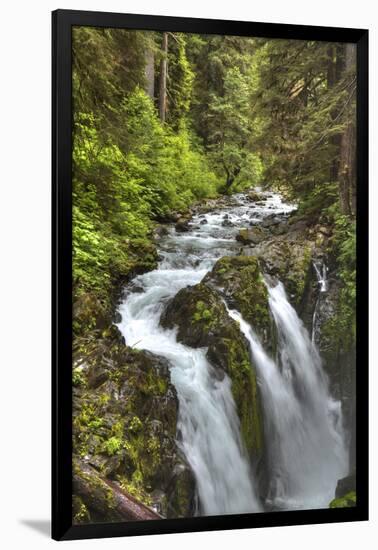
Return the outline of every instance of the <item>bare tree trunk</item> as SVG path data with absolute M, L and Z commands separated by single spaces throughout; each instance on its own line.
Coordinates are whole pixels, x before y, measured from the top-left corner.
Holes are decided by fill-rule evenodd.
M 355 215 L 356 189 L 356 122 L 355 118 L 356 116 L 355 109 L 351 109 L 349 113 L 349 119 L 344 132 L 341 138 L 339 170 L 338 176 L 339 184 L 339 193 L 341 209 L 345 215 Z M 355 64 L 356 49 L 354 44 L 345 44 L 345 69 L 346 73 L 353 71 Z M 354 93 L 352 90 L 350 93 Z
M 340 80 L 342 77 L 342 72 L 344 65 L 344 44 L 330 44 L 328 48 L 328 58 L 329 56 L 327 75 L 327 85 L 328 89 L 332 89 Z M 340 151 L 341 135 L 338 134 L 331 137 L 330 141 L 334 148 L 335 152 L 331 167 L 330 180 L 333 181 L 337 181 L 338 177 L 340 157 L 337 153 Z M 331 114 L 332 119 L 336 117 L 339 111 L 335 108 Z
M 167 75 L 167 66 L 168 44 L 168 33 L 164 31 L 162 42 L 162 57 L 160 65 L 160 70 L 159 93 L 159 113 L 160 119 L 163 123 L 165 121 L 166 113 L 167 91 L 166 89 Z
M 146 60 L 145 72 L 146 80 L 146 92 L 153 101 L 154 98 L 154 88 L 155 68 L 154 63 L 155 65 L 154 51 L 151 49 L 147 49 L 145 56 Z

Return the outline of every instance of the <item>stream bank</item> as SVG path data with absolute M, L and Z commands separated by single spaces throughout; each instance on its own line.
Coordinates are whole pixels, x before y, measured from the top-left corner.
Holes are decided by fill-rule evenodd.
M 262 272 L 284 283 L 291 303 L 310 331 L 319 289 L 312 264 L 313 260 L 323 258 L 327 236 L 324 228 L 308 226 L 305 221 L 294 218 L 295 207 L 286 204 L 274 193 L 251 193 L 207 201 L 185 216 L 175 217 L 174 224 L 163 225 L 156 231 L 159 254 L 159 269 L 134 277 L 128 286 L 120 311 L 102 331 L 100 341 L 83 349 L 86 361 L 77 363 L 75 391 L 77 395 L 74 426 L 78 422 L 76 450 L 81 460 L 166 517 L 185 517 L 201 513 L 227 513 L 261 510 L 261 499 L 267 491 L 269 474 L 265 459 L 264 424 L 255 368 L 251 368 L 248 345 L 238 326 L 230 320 L 222 300 L 237 308 L 255 328 L 271 355 L 277 351 L 277 337 L 267 305 L 267 290 L 262 278 Z M 186 412 L 190 422 L 183 423 L 183 395 L 187 389 L 187 380 L 176 381 L 183 373 L 201 377 L 202 389 L 217 385 L 218 399 L 198 401 L 198 411 L 211 401 L 218 420 L 223 417 L 221 424 L 214 424 L 217 430 L 226 429 L 222 443 L 227 439 L 231 453 L 229 460 L 234 464 L 237 459 L 244 477 L 230 478 L 230 486 L 220 495 L 212 494 L 212 476 L 225 479 L 228 465 L 216 464 L 199 488 L 198 478 L 193 473 L 207 468 L 207 459 L 192 450 L 201 448 L 196 439 L 201 431 L 188 429 L 188 425 L 199 420 L 191 418 L 190 406 Z M 177 359 L 177 353 L 190 359 L 183 372 L 172 372 L 172 360 Z M 177 344 L 172 345 L 172 334 L 178 325 Z M 88 508 L 83 495 L 78 495 L 80 507 Z M 160 322 L 168 333 L 168 341 L 162 338 Z M 215 369 L 209 379 L 207 362 Z M 211 456 L 216 457 L 220 449 L 214 445 Z M 193 360 L 203 370 L 191 369 Z M 250 480 L 256 477 L 260 480 L 254 487 Z M 137 317 L 144 308 L 147 316 Z M 140 339 L 140 323 L 145 325 Z M 237 488 L 241 478 L 244 486 Z M 207 348 L 206 357 L 200 350 Z M 130 303 L 134 310 L 130 317 Z M 122 334 L 113 323 L 117 322 Z M 178 413 L 180 401 L 181 419 Z

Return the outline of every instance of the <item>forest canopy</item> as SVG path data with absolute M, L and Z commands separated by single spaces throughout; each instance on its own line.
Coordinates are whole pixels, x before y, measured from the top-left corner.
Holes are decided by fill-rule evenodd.
M 74 173 L 74 278 L 76 295 L 93 290 L 106 297 L 115 281 L 126 276 L 139 264 L 141 254 L 145 261 L 153 260 L 149 248 L 151 232 L 156 222 L 167 220 L 172 212 L 183 212 L 198 200 L 257 186 L 279 190 L 299 204 L 299 214 L 314 222 L 330 223 L 336 228 L 332 253 L 338 259 L 345 282 L 346 303 L 353 303 L 355 196 L 355 101 L 356 81 L 354 45 L 324 42 L 191 34 L 78 27 L 73 29 Z

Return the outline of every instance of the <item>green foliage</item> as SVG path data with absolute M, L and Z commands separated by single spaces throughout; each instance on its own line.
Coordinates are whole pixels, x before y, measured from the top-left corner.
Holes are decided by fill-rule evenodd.
M 186 50 L 186 40 L 185 35 L 175 34 L 176 39 L 171 41 L 169 57 L 168 62 L 169 66 L 168 79 L 169 100 L 168 105 L 168 121 L 175 129 L 179 128 L 181 123 L 188 113 L 190 108 L 191 103 L 194 74 L 191 65 L 188 60 Z
M 82 369 L 77 367 L 78 368 L 74 368 L 73 371 L 72 382 L 73 386 L 81 386 L 85 385 L 85 377 L 83 376 Z
M 103 450 L 108 456 L 112 456 L 116 454 L 122 447 L 122 441 L 118 438 L 114 436 L 106 440 L 103 444 Z
M 130 422 L 129 427 L 129 431 L 134 434 L 139 432 L 141 429 L 143 425 L 140 419 L 136 416 L 134 416 Z
M 210 320 L 212 316 L 212 312 L 207 308 L 205 303 L 201 300 L 198 300 L 196 304 L 196 309 L 193 315 L 193 319 L 195 322 L 204 321 L 206 322 Z
M 316 221 L 319 217 L 320 213 L 327 211 L 328 208 L 333 206 L 338 200 L 338 191 L 337 182 L 325 183 L 321 186 L 314 187 L 301 201 L 297 213 L 298 217 L 306 217 Z
M 337 343 L 340 350 L 345 351 L 351 349 L 355 345 L 356 337 L 356 224 L 354 220 L 347 216 L 340 213 L 340 208 L 337 203 L 328 209 L 328 213 L 332 220 L 334 228 L 334 232 L 329 251 L 335 260 L 337 268 L 337 274 L 342 284 L 339 294 L 338 299 L 336 315 L 331 318 L 324 328 L 324 334 Z
M 120 132 L 118 144 L 107 141 L 97 128 L 96 120 L 93 114 L 76 114 L 73 157 L 74 161 L 73 204 L 73 245 L 74 279 L 79 291 L 92 289 L 105 294 L 117 278 L 127 275 L 139 261 L 138 250 L 142 251 L 148 244 L 154 218 L 168 214 L 171 210 L 184 209 L 196 199 L 216 195 L 217 179 L 209 169 L 201 150 L 193 147 L 189 131 L 184 126 L 178 134 L 160 124 L 151 101 L 139 87 L 121 103 L 119 124 Z M 153 266 L 154 256 L 152 252 L 151 262 Z M 140 254 L 144 262 L 147 256 Z
M 342 139 L 355 111 L 355 76 L 353 70 L 345 70 L 345 45 L 311 41 L 269 40 L 227 36 L 202 36 L 176 33 L 169 36 L 166 123 L 161 124 L 157 112 L 161 33 L 80 27 L 73 29 L 73 93 L 74 115 L 73 155 L 73 265 L 75 334 L 83 337 L 74 344 L 90 364 L 93 341 L 112 337 L 104 319 L 110 319 L 114 289 L 135 273 L 156 267 L 157 254 L 152 235 L 155 223 L 167 219 L 173 211 L 183 212 L 195 201 L 260 184 L 279 188 L 299 203 L 299 216 L 314 224 L 320 221 L 334 228 L 329 251 L 341 285 L 336 313 L 323 329 L 342 351 L 355 344 L 355 222 L 352 211 L 347 216 L 338 205 L 342 190 L 338 166 Z M 156 435 L 151 416 L 160 397 L 166 409 L 168 382 L 154 370 L 132 369 L 137 355 L 105 373 L 109 389 L 94 394 L 87 367 L 73 369 L 73 384 L 81 399 L 73 418 L 75 453 L 96 458 L 103 475 L 108 475 L 106 468 L 116 468 L 113 475 L 127 491 L 149 504 L 149 492 L 160 471 L 165 442 Z M 233 327 L 227 337 L 222 340 L 227 370 L 232 376 L 232 389 L 238 409 L 243 437 L 249 452 L 262 449 L 263 428 L 259 410 L 257 383 L 247 350 Z M 267 304 L 267 291 L 256 259 L 242 256 L 218 261 L 213 273 L 232 294 L 242 314 L 265 337 L 270 334 L 271 321 Z M 221 325 L 219 308 L 198 298 L 189 316 L 199 334 Z M 311 253 L 306 251 L 296 264 L 283 262 L 292 275 L 286 278 L 289 291 L 298 303 L 304 291 Z M 155 97 L 146 95 L 146 52 L 154 53 Z M 130 394 L 115 414 L 110 406 L 113 384 L 120 390 L 126 379 Z M 331 502 L 331 507 L 354 505 L 355 493 Z M 88 512 L 79 501 L 75 512 L 77 521 L 85 521 Z M 176 412 L 172 409 L 162 420 L 170 419 L 175 430 Z M 289 244 L 282 256 L 289 259 L 293 252 Z
M 263 174 L 263 166 L 258 152 L 254 146 L 254 141 L 259 133 L 261 124 L 253 111 L 252 96 L 257 84 L 258 70 L 254 57 L 256 49 L 254 40 L 246 38 L 213 36 L 204 39 L 192 38 L 188 40 L 188 51 L 193 61 L 196 70 L 193 97 L 192 120 L 197 133 L 203 138 L 207 150 L 219 177 L 223 180 L 224 191 L 228 192 L 232 185 L 240 189 L 260 182 Z
M 321 199 L 322 192 L 337 181 L 341 136 L 354 116 L 355 110 L 355 73 L 345 69 L 345 46 L 341 44 L 330 44 L 325 42 L 288 40 L 284 41 L 260 41 L 259 62 L 259 85 L 254 95 L 262 126 L 258 147 L 266 166 L 265 179 L 268 184 L 282 188 L 294 197 L 309 202 L 309 206 L 315 206 L 314 198 Z M 320 200 L 319 207 L 324 207 Z
M 333 508 L 340 508 L 355 507 L 357 502 L 357 499 L 356 492 L 354 491 L 349 492 L 349 493 L 342 497 L 333 499 L 328 507 Z

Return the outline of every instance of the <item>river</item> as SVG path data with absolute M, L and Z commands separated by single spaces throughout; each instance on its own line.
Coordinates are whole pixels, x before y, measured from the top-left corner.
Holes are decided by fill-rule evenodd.
M 252 360 L 255 364 L 263 403 L 265 437 L 270 475 L 268 493 L 262 497 L 258 492 L 258 484 L 250 465 L 241 439 L 239 421 L 231 390 L 231 381 L 227 375 L 221 381 L 212 375 L 213 371 L 206 358 L 206 349 L 194 349 L 178 342 L 175 330 L 165 330 L 159 324 L 161 314 L 166 304 L 181 288 L 199 283 L 220 257 L 238 254 L 241 245 L 234 239 L 241 228 L 260 223 L 269 215 L 285 216 L 296 208 L 274 193 L 262 193 L 262 200 L 254 203 L 244 194 L 234 195 L 226 205 L 207 213 L 193 215 L 189 232 L 179 233 L 172 227 L 159 241 L 160 262 L 157 269 L 134 278 L 126 290 L 124 300 L 119 308 L 122 318 L 119 327 L 129 346 L 150 351 L 167 359 L 170 364 L 171 379 L 176 389 L 179 402 L 178 443 L 195 476 L 198 500 L 197 515 L 213 515 L 264 511 L 270 509 L 325 508 L 333 497 L 337 480 L 347 472 L 347 454 L 344 441 L 340 404 L 329 395 L 328 384 L 315 346 L 287 299 L 281 282 L 268 288 L 271 312 L 277 327 L 279 350 L 276 358 L 269 357 L 254 332 L 237 311 L 229 311 L 230 316 L 237 320 L 250 345 Z

